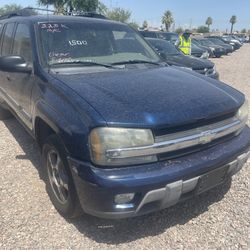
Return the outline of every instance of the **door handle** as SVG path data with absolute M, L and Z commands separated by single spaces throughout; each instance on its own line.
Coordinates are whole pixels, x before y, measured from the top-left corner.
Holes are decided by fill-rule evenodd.
M 6 77 L 8 81 L 11 81 L 11 78 L 8 74 Z

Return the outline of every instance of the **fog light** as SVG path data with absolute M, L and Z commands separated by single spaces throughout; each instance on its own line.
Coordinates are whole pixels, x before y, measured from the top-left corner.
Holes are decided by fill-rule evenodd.
M 132 201 L 135 195 L 134 193 L 129 193 L 125 194 L 120 194 L 115 196 L 115 203 L 118 204 L 124 204 L 128 203 Z

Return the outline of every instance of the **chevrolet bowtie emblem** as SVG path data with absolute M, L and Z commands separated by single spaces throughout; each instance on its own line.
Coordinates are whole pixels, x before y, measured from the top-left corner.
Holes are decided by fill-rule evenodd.
M 202 132 L 200 138 L 199 137 L 199 141 L 201 144 L 205 144 L 211 142 L 213 140 L 214 134 L 210 131 L 204 131 L 206 132 Z

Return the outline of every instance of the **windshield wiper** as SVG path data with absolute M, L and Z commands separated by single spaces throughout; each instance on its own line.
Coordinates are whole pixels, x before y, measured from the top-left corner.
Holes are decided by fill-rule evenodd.
M 75 61 L 68 61 L 55 63 L 51 63 L 50 66 L 68 65 L 73 64 L 87 66 L 100 66 L 108 68 L 119 69 L 110 64 L 101 63 L 90 61 L 83 61 L 77 60 Z
M 157 66 L 161 65 L 160 62 L 156 62 L 144 60 L 127 60 L 129 61 L 124 61 L 112 63 L 112 65 L 118 65 L 133 64 L 141 64 L 139 63 L 144 64 L 148 64 L 159 65 Z

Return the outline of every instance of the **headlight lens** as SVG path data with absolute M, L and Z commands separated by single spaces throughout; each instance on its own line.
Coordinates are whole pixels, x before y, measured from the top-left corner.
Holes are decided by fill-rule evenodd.
M 194 70 L 192 68 L 179 66 L 179 68 L 181 68 L 187 70 L 192 70 L 190 71 Z
M 90 147 L 92 160 L 95 164 L 104 166 L 108 166 L 127 165 L 145 163 L 158 161 L 156 156 L 145 156 L 140 157 L 120 158 L 122 159 L 109 157 L 106 150 L 131 148 L 135 147 L 148 146 L 154 144 L 154 138 L 151 130 L 145 129 L 137 129 L 115 128 L 109 128 L 106 127 L 102 128 L 97 128 L 93 130 L 90 135 Z
M 236 117 L 237 115 L 237 118 L 244 122 L 247 122 L 248 118 L 249 110 L 248 102 L 247 99 L 243 105 L 242 105 L 238 111 Z
M 207 58 L 209 57 L 209 53 L 208 52 L 204 52 L 201 57 L 202 58 L 208 59 Z
M 214 66 L 213 69 L 213 73 L 216 73 L 216 66 Z

